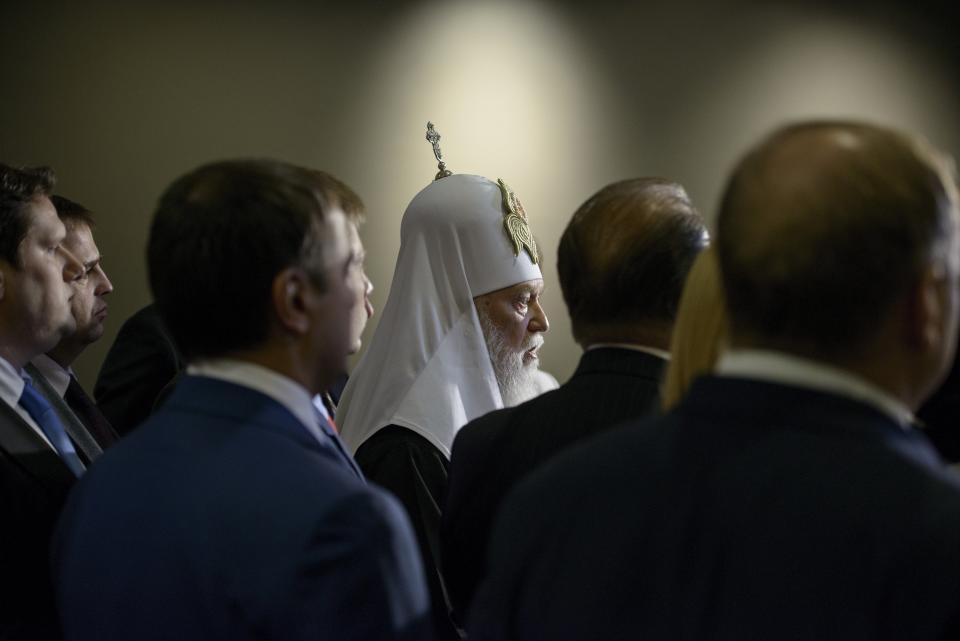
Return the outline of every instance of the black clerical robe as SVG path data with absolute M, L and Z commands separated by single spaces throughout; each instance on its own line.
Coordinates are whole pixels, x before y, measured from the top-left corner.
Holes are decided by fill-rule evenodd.
M 369 482 L 377 484 L 393 493 L 405 507 L 412 522 L 423 561 L 424 569 L 433 607 L 435 635 L 438 641 L 458 640 L 462 636 L 451 621 L 449 602 L 439 566 L 440 558 L 439 535 L 442 502 L 447 486 L 449 463 L 444 454 L 423 437 L 408 429 L 397 425 L 391 425 L 381 429 L 363 443 L 355 454 L 355 459 Z

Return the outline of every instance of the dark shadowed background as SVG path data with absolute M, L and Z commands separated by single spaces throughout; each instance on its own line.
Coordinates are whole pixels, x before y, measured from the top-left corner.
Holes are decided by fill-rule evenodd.
M 696 2 L 680 0 L 669 2 L 476 2 L 66 3 L 3 2 L 0 12 L 0 160 L 15 165 L 50 164 L 59 174 L 59 192 L 92 208 L 99 218 L 96 237 L 114 285 L 106 336 L 83 355 L 75 367 L 88 390 L 122 320 L 149 301 L 143 254 L 149 221 L 158 195 L 178 175 L 206 161 L 235 156 L 271 156 L 328 170 L 356 188 L 369 206 L 368 222 L 362 231 L 378 309 L 385 301 L 397 252 L 400 215 L 412 196 L 429 182 L 437 169 L 423 132 L 428 118 L 436 124 L 450 169 L 506 179 L 522 199 L 548 260 L 546 304 L 552 326 L 543 354 L 543 367 L 564 381 L 579 359 L 556 281 L 554 249 L 573 209 L 602 185 L 626 177 L 655 173 L 681 181 L 710 221 L 727 171 L 746 146 L 778 123 L 813 116 L 854 116 L 916 130 L 956 156 L 960 151 L 960 78 L 947 3 Z

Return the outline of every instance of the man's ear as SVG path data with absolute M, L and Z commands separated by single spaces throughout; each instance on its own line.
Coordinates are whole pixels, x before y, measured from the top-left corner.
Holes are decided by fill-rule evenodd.
M 308 313 L 309 279 L 306 273 L 300 267 L 289 267 L 278 273 L 274 278 L 272 285 L 272 301 L 275 314 L 281 327 L 292 333 L 303 334 L 308 331 L 311 323 Z
M 908 339 L 911 345 L 925 351 L 939 348 L 945 339 L 943 333 L 946 327 L 944 316 L 949 311 L 944 307 L 948 304 L 946 288 L 949 284 L 943 266 L 933 263 L 924 268 L 907 298 L 906 330 Z

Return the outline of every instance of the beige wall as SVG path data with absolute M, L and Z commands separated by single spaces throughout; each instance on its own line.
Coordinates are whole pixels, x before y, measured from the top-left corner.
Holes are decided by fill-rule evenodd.
M 553 265 L 557 242 L 570 213 L 595 190 L 612 180 L 644 174 L 666 175 L 682 182 L 710 220 L 725 176 L 736 156 L 761 133 L 784 120 L 813 116 L 858 116 L 917 130 L 955 154 L 960 153 L 960 84 L 937 17 L 917 4 L 899 11 L 872 4 L 845 13 L 785 4 L 773 8 L 725 2 L 707 9 L 682 1 L 629 7 L 622 3 L 475 2 L 371 3 L 171 4 L 64 4 L 0 9 L 0 54 L 4 63 L 0 99 L 0 160 L 16 164 L 51 164 L 60 176 L 59 191 L 94 208 L 99 216 L 98 241 L 115 287 L 106 337 L 83 355 L 76 369 L 89 386 L 122 320 L 148 301 L 143 253 L 151 211 L 159 193 L 175 176 L 207 160 L 235 156 L 272 156 L 329 170 L 356 188 L 368 203 L 369 215 L 363 233 L 377 308 L 385 301 L 397 252 L 400 215 L 409 199 L 432 178 L 436 165 L 423 135 L 427 118 L 436 122 L 451 169 L 507 179 L 521 197 L 547 255 L 547 309 L 553 326 L 543 353 L 543 366 L 563 381 L 573 369 L 580 353 L 572 341 Z

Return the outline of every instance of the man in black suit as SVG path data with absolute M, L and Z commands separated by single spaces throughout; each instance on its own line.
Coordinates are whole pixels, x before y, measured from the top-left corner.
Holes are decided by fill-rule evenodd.
M 662 418 L 632 424 L 565 452 L 523 481 L 505 501 L 492 538 L 489 575 L 473 602 L 468 629 L 473 641 L 523 639 L 927 639 L 956 638 L 960 621 L 960 486 L 912 423 L 912 413 L 943 377 L 955 350 L 960 268 L 956 182 L 946 161 L 922 141 L 876 126 L 847 122 L 815 122 L 783 127 L 747 154 L 736 168 L 720 205 L 716 243 L 731 324 L 731 349 L 721 357 L 716 375 L 699 379 L 677 408 Z
M 94 394 L 98 407 L 119 434 L 126 435 L 149 416 L 168 389 L 172 389 L 174 380 L 185 366 L 181 353 L 157 312 L 155 305 L 151 303 L 139 310 L 123 323 L 102 365 L 94 386 Z
M 77 437 L 78 452 L 85 463 L 91 462 L 107 447 L 117 441 L 117 435 L 108 421 L 80 385 L 71 366 L 84 350 L 103 335 L 108 306 L 105 297 L 113 291 L 113 287 L 101 264 L 101 256 L 93 237 L 94 220 L 92 212 L 80 204 L 58 195 L 52 195 L 51 200 L 67 232 L 62 245 L 81 263 L 83 270 L 80 277 L 71 283 L 74 293 L 71 303 L 71 312 L 75 321 L 75 330 L 65 335 L 56 346 L 44 354 L 36 356 L 25 368 L 38 388 L 58 413 L 70 433 L 89 433 L 92 439 Z
M 59 639 L 49 573 L 48 548 L 53 527 L 69 489 L 85 467 L 64 427 L 23 370 L 31 359 L 49 350 L 77 327 L 70 308 L 74 291 L 70 283 L 81 276 L 82 266 L 62 245 L 67 233 L 49 198 L 56 177 L 49 168 L 17 169 L 0 164 L 0 512 L 3 520 L 0 539 L 0 639 Z
M 659 406 L 660 382 L 668 354 L 671 330 L 685 276 L 707 237 L 704 223 L 680 185 L 659 178 L 638 178 L 607 185 L 576 210 L 561 239 L 557 256 L 560 284 L 571 318 L 574 336 L 585 351 L 573 378 L 561 387 L 517 406 L 492 412 L 470 422 L 459 432 L 454 443 L 448 492 L 442 521 L 441 544 L 444 574 L 457 617 L 461 619 L 482 577 L 491 525 L 503 498 L 521 477 L 567 446 L 625 420 L 654 413 Z

